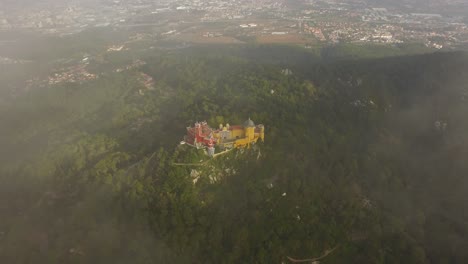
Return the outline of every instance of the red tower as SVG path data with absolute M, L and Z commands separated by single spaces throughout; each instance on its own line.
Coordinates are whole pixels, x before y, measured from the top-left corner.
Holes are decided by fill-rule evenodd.
M 212 147 L 214 146 L 216 141 L 213 136 L 213 129 L 209 127 L 207 123 L 205 122 L 196 122 L 194 127 L 187 127 L 187 134 L 184 139 L 184 140 L 187 144 L 192 145 L 198 148 Z

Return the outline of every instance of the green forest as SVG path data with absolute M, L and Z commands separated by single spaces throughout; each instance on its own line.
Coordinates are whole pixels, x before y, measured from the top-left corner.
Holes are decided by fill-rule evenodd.
M 468 177 L 468 53 L 456 52 L 398 56 L 341 56 L 344 51 L 326 50 L 318 52 L 287 46 L 196 46 L 184 49 L 161 51 L 145 54 L 145 65 L 123 72 L 109 72 L 94 80 L 82 83 L 52 85 L 46 88 L 32 89 L 23 95 L 0 102 L 0 263 L 292 263 L 296 260 L 319 259 L 320 263 L 464 263 L 468 257 Z M 214 128 L 220 123 L 241 124 L 249 117 L 257 123 L 265 125 L 265 141 L 247 149 L 238 149 L 213 159 L 190 147 L 179 144 L 186 132 L 186 127 L 204 119 Z M 154 89 L 146 89 L 138 80 L 139 71 L 147 74 L 155 80 Z M 202 164 L 198 166 L 177 166 L 181 162 Z M 282 74 L 288 68 L 293 74 Z

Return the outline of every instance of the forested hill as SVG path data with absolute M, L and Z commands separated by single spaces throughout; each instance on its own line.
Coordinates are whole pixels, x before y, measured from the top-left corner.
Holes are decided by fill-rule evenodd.
M 468 257 L 468 198 L 466 192 L 468 185 L 468 119 L 468 56 L 464 53 L 442 53 L 374 59 L 325 60 L 305 50 L 280 46 L 282 57 L 272 47 L 256 47 L 255 57 L 250 47 L 233 50 L 192 48 L 167 52 L 156 52 L 143 58 L 147 64 L 122 72 L 107 72 L 98 79 L 78 84 L 57 84 L 44 89 L 36 89 L 0 105 L 1 132 L 0 145 L 0 263 L 290 263 L 288 258 L 307 259 L 323 256 L 321 263 L 463 263 Z M 235 151 L 197 166 L 174 166 L 177 162 L 194 163 L 207 160 L 205 156 L 190 148 L 178 145 L 188 125 L 197 120 L 207 120 L 212 127 L 222 123 L 239 124 L 248 118 L 265 125 L 265 143 L 240 151 Z M 140 80 L 143 72 L 155 80 L 154 87 L 145 87 Z

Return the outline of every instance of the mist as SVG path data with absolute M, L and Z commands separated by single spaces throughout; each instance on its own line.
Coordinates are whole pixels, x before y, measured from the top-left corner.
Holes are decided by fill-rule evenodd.
M 465 1 L 211 1 L 0 1 L 0 263 L 294 263 L 298 261 L 332 263 L 463 263 L 468 257 L 467 195 L 468 113 L 468 7 Z M 206 121 L 202 142 L 189 142 L 191 127 Z M 251 121 L 256 129 L 248 136 Z M 261 127 L 265 129 L 264 139 L 258 132 Z

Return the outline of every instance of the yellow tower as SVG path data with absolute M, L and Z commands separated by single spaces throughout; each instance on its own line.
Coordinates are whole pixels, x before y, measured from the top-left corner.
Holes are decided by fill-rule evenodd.
M 244 122 L 245 137 L 249 142 L 249 143 L 254 140 L 255 134 L 255 125 L 253 121 L 249 118 L 248 120 Z

